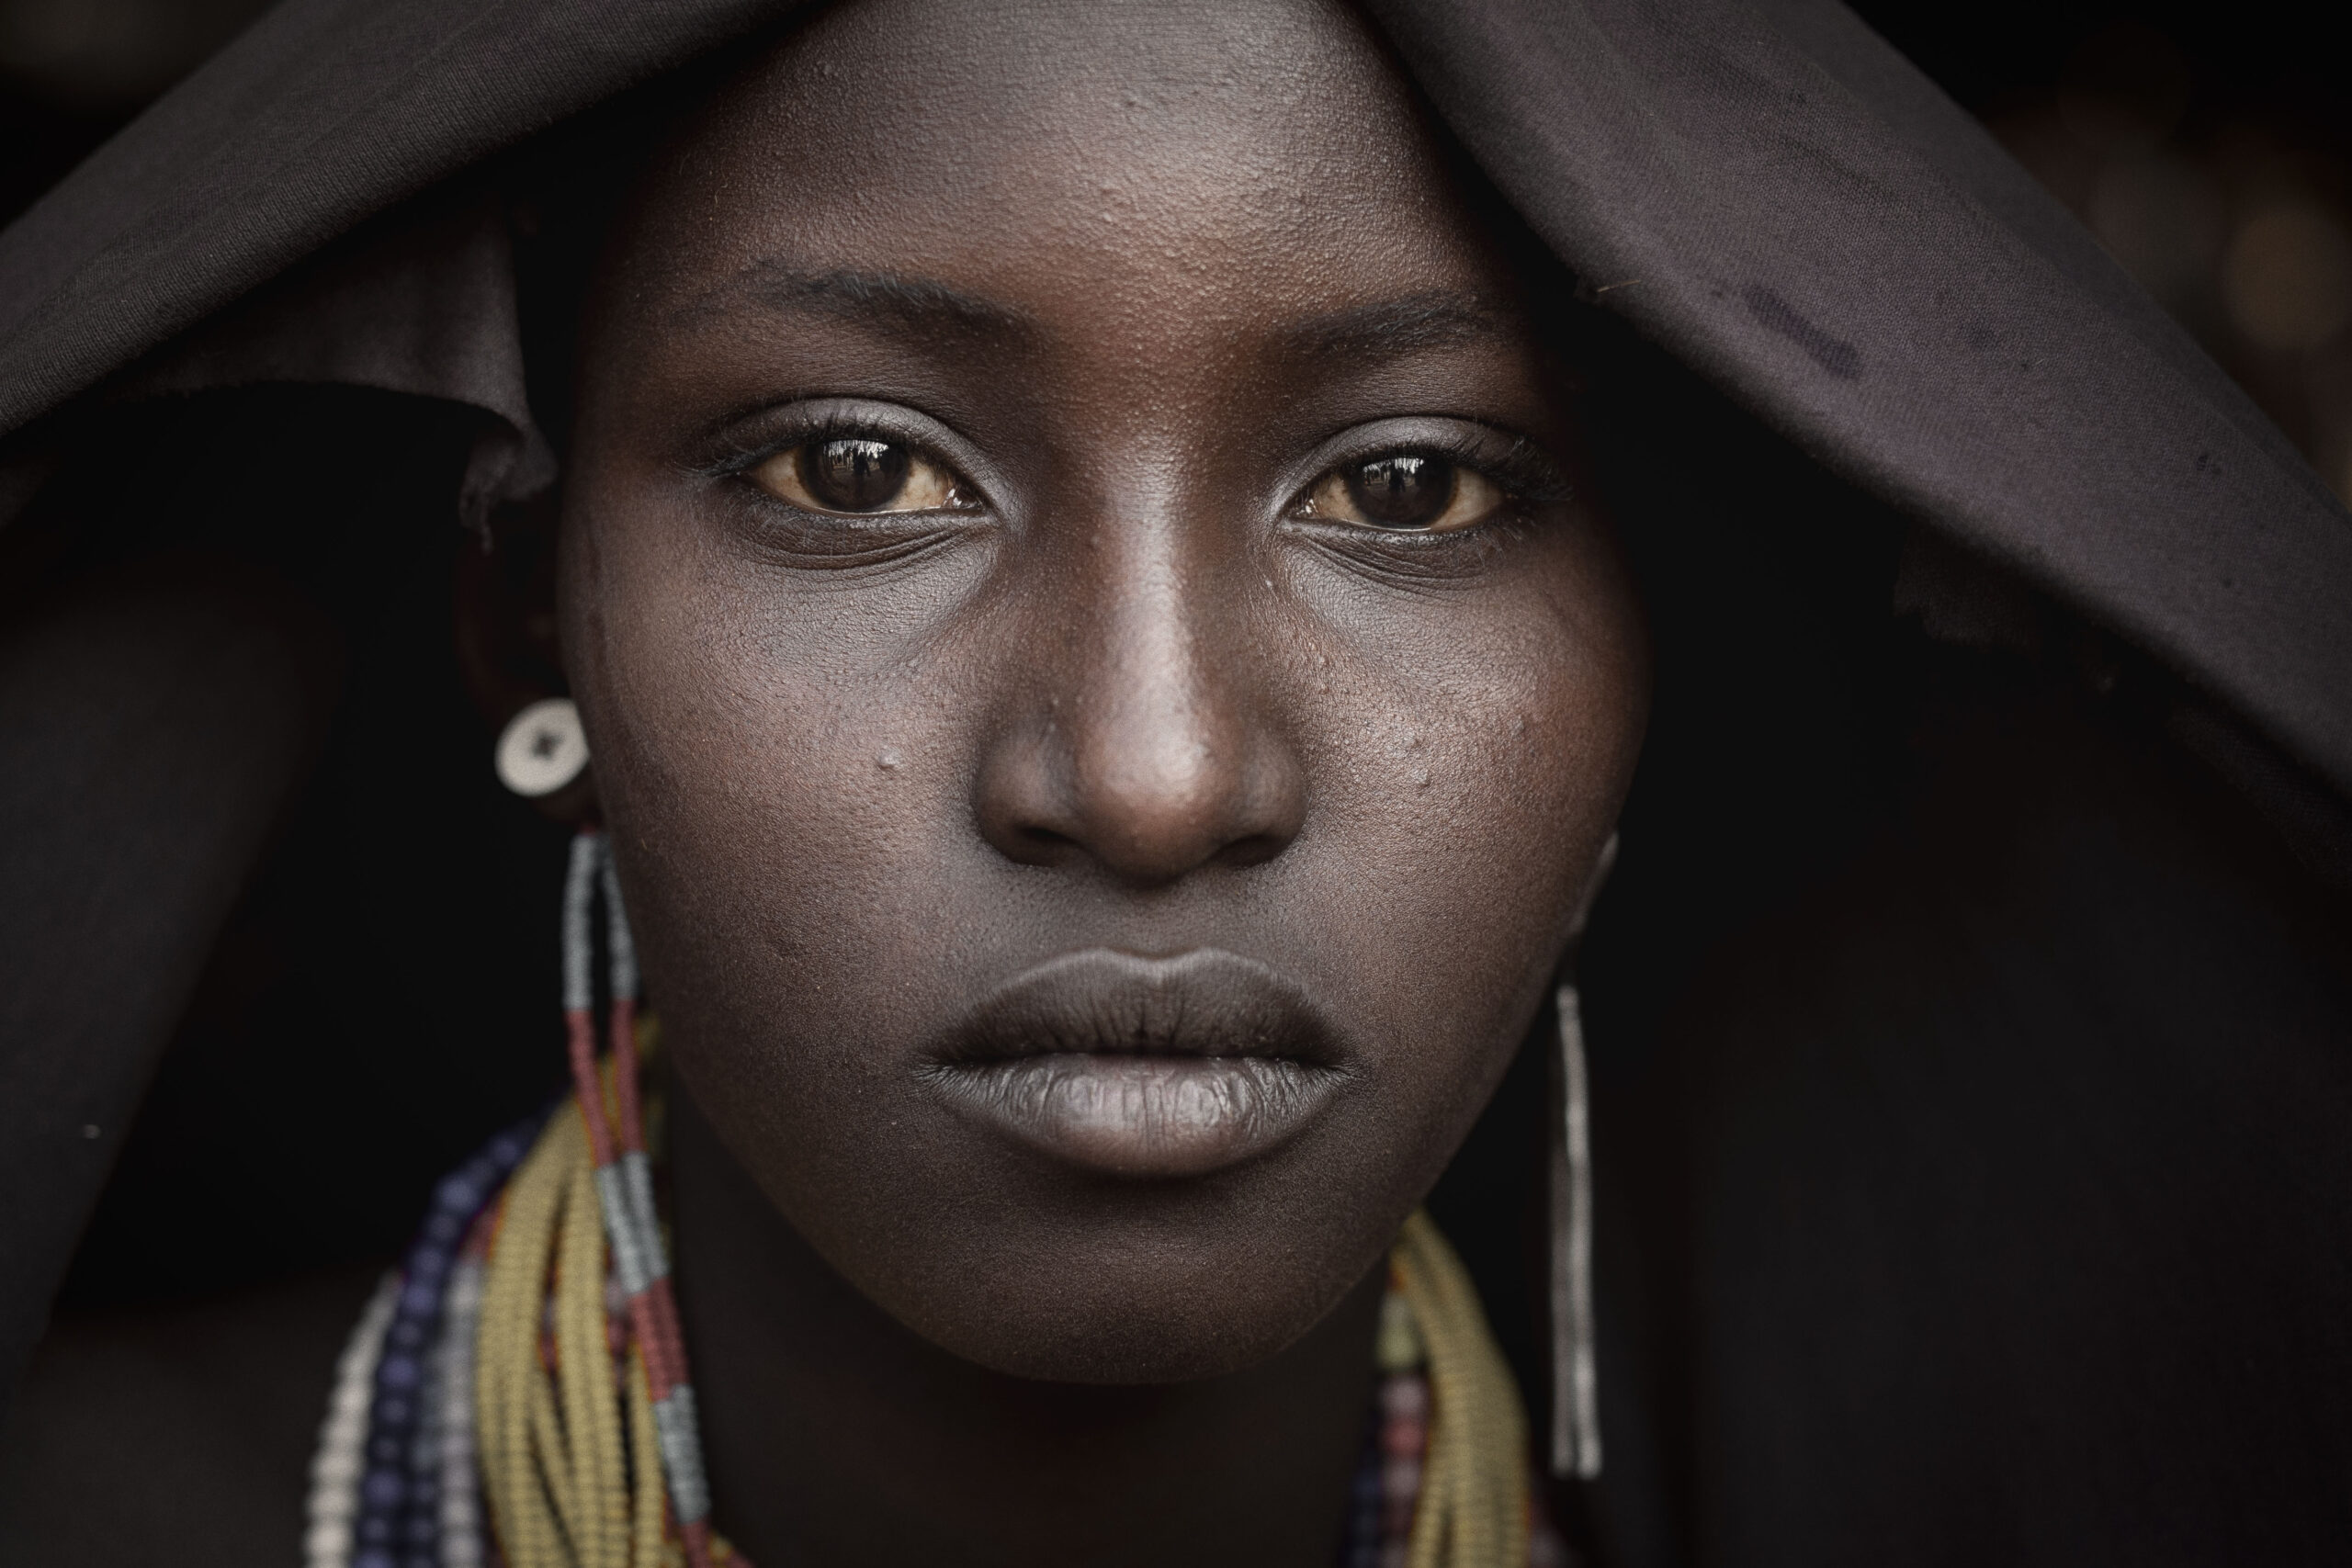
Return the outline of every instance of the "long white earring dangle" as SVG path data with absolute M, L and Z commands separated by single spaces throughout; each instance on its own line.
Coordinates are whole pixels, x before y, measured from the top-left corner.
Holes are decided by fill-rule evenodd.
M 1590 1480 L 1601 1472 L 1601 1449 L 1598 1408 L 1596 1329 L 1591 1254 L 1593 1220 L 1588 1076 L 1579 991 L 1572 980 L 1560 984 L 1555 994 L 1558 1054 L 1553 1075 L 1555 1103 L 1550 1142 L 1552 1398 L 1551 1465 L 1555 1476 Z M 1574 931 L 1579 939 L 1592 902 L 1614 864 L 1619 842 L 1613 834 L 1603 849 Z
M 494 764 L 499 780 L 514 794 L 528 798 L 543 797 L 561 790 L 578 778 L 588 763 L 589 750 L 581 716 L 572 700 L 558 697 L 533 702 L 513 716 L 502 732 L 494 750 Z

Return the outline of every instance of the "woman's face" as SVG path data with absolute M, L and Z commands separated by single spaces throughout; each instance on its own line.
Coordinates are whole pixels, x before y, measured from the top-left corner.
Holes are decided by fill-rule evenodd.
M 721 95 L 649 177 L 591 304 L 562 552 L 564 649 L 676 1069 L 697 1106 L 782 1213 L 844 1277 L 918 1333 L 989 1367 L 1046 1378 L 1140 1382 L 1244 1367 L 1295 1339 L 1362 1279 L 1468 1130 L 1532 1020 L 1614 818 L 1643 728 L 1645 661 L 1636 607 L 1604 525 L 1583 502 L 1568 401 L 1522 314 L 1516 276 L 1470 209 L 1408 89 L 1360 21 L 1323 1 L 862 0 L 831 9 Z

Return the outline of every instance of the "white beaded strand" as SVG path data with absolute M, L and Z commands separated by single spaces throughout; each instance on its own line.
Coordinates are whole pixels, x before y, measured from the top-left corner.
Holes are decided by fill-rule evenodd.
M 462 1257 L 454 1267 L 444 1307 L 441 1417 L 439 1447 L 438 1542 L 441 1568 L 485 1568 L 484 1534 L 475 1412 L 476 1345 L 486 1267 L 478 1258 Z
M 369 1301 L 343 1351 L 311 1467 L 311 1484 L 306 1506 L 305 1568 L 348 1568 L 353 1555 L 353 1527 L 357 1512 L 375 1373 L 401 1288 L 398 1273 L 388 1273 Z
M 1555 993 L 1561 1086 L 1561 1124 L 1553 1130 L 1552 1199 L 1556 1215 L 1551 1263 L 1554 1324 L 1552 1465 L 1555 1475 L 1591 1480 L 1601 1468 L 1591 1259 L 1592 1212 L 1588 1080 L 1578 991 L 1566 983 Z
M 1598 1400 L 1596 1303 L 1593 1279 L 1593 1205 L 1588 1063 L 1579 989 L 1568 979 L 1555 993 L 1558 1051 L 1554 1074 L 1555 1116 L 1550 1136 L 1552 1392 L 1551 1468 L 1555 1476 L 1590 1481 L 1600 1474 L 1602 1463 Z M 1578 947 L 1594 902 L 1614 869 L 1621 844 L 1614 832 L 1602 846 L 1572 926 L 1571 947 Z

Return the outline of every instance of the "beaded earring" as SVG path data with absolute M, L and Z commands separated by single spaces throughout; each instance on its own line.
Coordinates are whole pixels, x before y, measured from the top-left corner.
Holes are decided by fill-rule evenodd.
M 573 839 L 564 907 L 564 997 L 571 1070 L 586 1134 L 615 1283 L 623 1298 L 630 1329 L 642 1353 L 669 1511 L 678 1529 L 689 1568 L 705 1568 L 711 1559 L 709 1496 L 695 1407 L 656 1206 L 639 1097 L 636 1026 L 640 978 L 616 874 L 605 835 L 588 829 Z M 609 977 L 610 1104 L 596 1061 L 593 952 L 594 908 L 600 892 L 604 899 Z
M 1558 1050 L 1551 1077 L 1554 1099 L 1550 1144 L 1552 1378 L 1551 1466 L 1555 1476 L 1591 1480 L 1601 1472 L 1601 1447 L 1598 1410 L 1596 1329 L 1591 1254 L 1593 1220 L 1588 1075 L 1579 990 L 1572 979 L 1560 983 L 1555 995 Z M 1603 848 L 1574 929 L 1572 942 L 1581 938 L 1587 914 L 1615 863 L 1619 841 L 1613 833 Z

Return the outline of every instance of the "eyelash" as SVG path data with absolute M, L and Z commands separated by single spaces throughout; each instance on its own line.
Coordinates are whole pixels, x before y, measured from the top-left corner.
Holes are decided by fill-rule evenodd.
M 697 466 L 698 471 L 714 479 L 741 477 L 771 458 L 797 448 L 840 439 L 882 441 L 903 446 L 961 474 L 923 442 L 883 423 L 828 413 L 821 417 L 785 427 L 780 431 L 763 431 L 758 440 L 731 444 L 716 460 Z
M 1317 484 L 1331 473 L 1388 457 L 1411 454 L 1434 456 L 1482 475 L 1500 490 L 1513 509 L 1525 509 L 1567 499 L 1574 491 L 1554 463 L 1526 436 L 1510 436 L 1504 451 L 1495 451 L 1499 433 L 1482 434 L 1456 428 L 1410 439 L 1376 442 L 1346 453 L 1323 466 L 1289 504 L 1285 514 L 1295 515 Z M 1383 536 L 1400 539 L 1456 537 L 1460 535 L 1436 536 L 1382 530 Z M 1460 533 L 1476 534 L 1481 530 L 1474 526 Z

